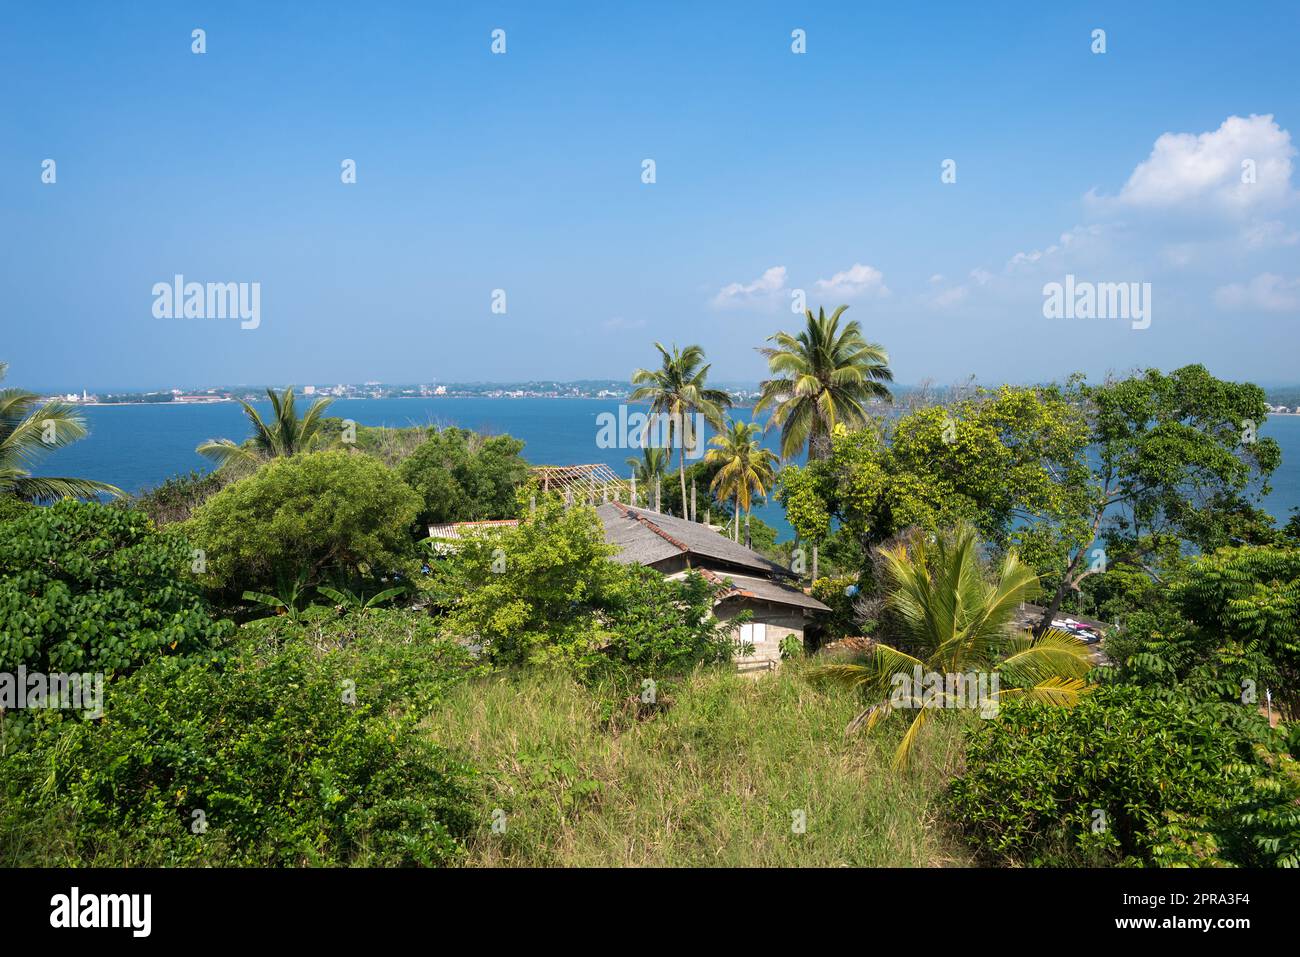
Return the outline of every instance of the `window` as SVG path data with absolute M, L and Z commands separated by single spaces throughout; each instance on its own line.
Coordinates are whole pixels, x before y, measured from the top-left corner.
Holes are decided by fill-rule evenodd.
M 751 622 L 742 625 L 740 629 L 739 640 L 741 644 L 750 644 L 757 645 L 766 641 L 766 623 L 760 622 Z

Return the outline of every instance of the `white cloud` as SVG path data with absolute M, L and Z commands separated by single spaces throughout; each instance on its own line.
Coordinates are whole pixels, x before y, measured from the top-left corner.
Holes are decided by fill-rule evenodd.
M 1283 313 L 1288 312 L 1300 312 L 1300 279 L 1287 279 L 1274 273 L 1264 273 L 1256 276 L 1247 283 L 1235 283 L 1219 287 L 1215 293 L 1215 301 L 1220 308 L 1231 310 Z
M 1290 183 L 1293 156 L 1297 154 L 1289 132 L 1280 128 L 1271 115 L 1252 115 L 1248 117 L 1230 116 L 1214 131 L 1197 134 L 1165 132 L 1156 140 L 1150 156 L 1136 167 L 1116 198 L 1110 199 L 1090 194 L 1092 203 L 1134 209 L 1203 211 L 1207 208 L 1237 214 L 1284 206 L 1295 196 Z M 1243 164 L 1253 164 L 1253 182 L 1244 182 Z
M 852 298 L 867 294 L 878 296 L 887 296 L 891 293 L 884 284 L 882 271 L 865 264 L 856 263 L 846 270 L 836 273 L 829 279 L 818 279 L 815 284 L 821 292 L 845 298 Z
M 733 308 L 760 302 L 770 302 L 784 289 L 787 271 L 785 266 L 774 266 L 764 271 L 761 277 L 748 284 L 732 283 L 725 286 L 716 294 L 712 301 L 715 308 Z
M 1248 249 L 1264 249 L 1276 246 L 1291 246 L 1300 243 L 1300 232 L 1289 228 L 1285 223 L 1277 220 L 1270 220 L 1263 222 L 1253 223 L 1243 228 L 1241 238 Z

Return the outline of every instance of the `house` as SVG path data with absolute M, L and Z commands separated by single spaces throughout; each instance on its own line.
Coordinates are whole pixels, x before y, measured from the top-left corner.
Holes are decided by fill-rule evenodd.
M 741 670 L 774 668 L 780 659 L 780 640 L 793 635 L 802 643 L 805 628 L 811 615 L 831 609 L 796 586 L 794 573 L 755 551 L 728 538 L 708 526 L 651 510 L 611 501 L 595 508 L 605 530 L 606 542 L 619 548 L 613 560 L 626 564 L 637 563 L 657 570 L 671 578 L 680 578 L 693 569 L 721 588 L 715 600 L 714 615 L 724 622 L 747 610 L 753 614 L 750 622 L 742 625 L 737 636 L 742 645 L 753 645 L 752 653 L 736 661 Z
M 780 641 L 790 635 L 803 642 L 806 625 L 814 614 L 831 610 L 824 603 L 800 590 L 795 575 L 788 569 L 720 533 L 711 526 L 648 509 L 614 501 L 594 508 L 602 523 L 606 542 L 618 548 L 612 560 L 624 564 L 641 564 L 676 580 L 694 570 L 719 587 L 713 612 L 720 621 L 730 621 L 745 611 L 752 613 L 750 621 L 740 626 L 737 639 L 742 646 L 752 646 L 751 653 L 737 659 L 738 668 L 745 671 L 774 669 L 780 661 Z M 455 549 L 455 541 L 471 530 L 495 530 L 517 526 L 517 520 L 462 522 L 428 526 L 436 554 L 446 554 Z

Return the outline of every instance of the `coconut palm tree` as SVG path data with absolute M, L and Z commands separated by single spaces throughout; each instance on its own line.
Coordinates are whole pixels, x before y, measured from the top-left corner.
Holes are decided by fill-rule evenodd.
M 249 402 L 239 401 L 254 432 L 249 440 L 240 445 L 229 439 L 210 440 L 199 445 L 195 451 L 214 461 L 219 467 L 243 465 L 255 465 L 266 459 L 293 455 L 309 449 L 319 434 L 324 413 L 332 399 L 317 399 L 300 420 L 296 415 L 293 387 L 289 386 L 279 395 L 269 387 L 266 392 L 272 406 L 273 419 L 269 426 Z
M 813 670 L 812 678 L 864 689 L 871 702 L 845 730 L 871 729 L 894 710 L 913 711 L 913 720 L 894 756 L 894 767 L 904 768 L 919 731 L 936 710 L 970 703 L 960 691 L 953 695 L 951 679 L 938 689 L 928 678 L 981 674 L 991 690 L 979 707 L 995 707 L 999 701 L 1018 696 L 1069 707 L 1088 690 L 1084 677 L 1092 666 L 1087 647 L 1074 636 L 1052 629 L 1037 637 L 1011 627 L 1019 605 L 1037 586 L 1037 575 L 1012 552 L 1005 554 L 994 576 L 989 579 L 979 560 L 976 530 L 965 524 L 948 535 L 928 536 L 913 532 L 909 540 L 878 550 L 887 586 L 886 605 L 896 613 L 906 636 L 906 650 L 876 643 L 865 662 L 828 664 Z M 922 674 L 928 682 L 924 692 L 915 685 Z
M 641 457 L 627 457 L 626 464 L 632 468 L 635 479 L 639 487 L 645 489 L 648 501 L 655 481 L 664 477 L 671 463 L 669 450 L 659 447 L 649 446 L 643 448 Z
M 696 344 L 681 350 L 674 346 L 671 353 L 657 341 L 655 346 L 661 354 L 661 367 L 657 369 L 636 369 L 630 382 L 637 387 L 630 396 L 630 401 L 649 401 L 653 412 L 665 417 L 668 424 L 666 443 L 670 447 L 675 437 L 680 447 L 679 464 L 683 517 L 687 518 L 688 509 L 685 472 L 686 447 L 694 448 L 701 439 L 691 418 L 698 414 L 716 428 L 721 428 L 723 409 L 731 407 L 732 399 L 727 392 L 705 386 L 710 364 L 704 364 L 704 351 Z
M 760 439 L 762 429 L 758 424 L 728 419 L 725 430 L 712 437 L 710 444 L 717 447 L 709 450 L 705 458 L 706 462 L 722 464 L 709 486 L 720 499 L 732 499 L 735 503 L 735 523 L 733 539 L 739 540 L 740 517 L 742 510 L 749 513 L 753 494 L 765 496 L 775 480 L 775 468 L 779 460 L 772 451 L 762 446 Z
M 767 358 L 773 378 L 761 383 L 761 394 L 754 413 L 772 409 L 771 424 L 781 427 L 781 453 L 786 460 L 795 457 L 806 444 L 810 460 L 829 457 L 831 436 L 837 423 L 852 428 L 864 426 L 868 418 L 866 407 L 872 398 L 891 399 L 891 393 L 883 383 L 893 382 L 888 355 L 881 345 L 866 341 L 857 322 L 851 320 L 841 329 L 838 323 L 847 306 L 841 304 L 829 318 L 820 307 L 816 317 L 806 309 L 806 328 L 795 336 L 783 331 L 768 338 L 776 346 L 758 349 Z
M 54 401 L 41 405 L 39 395 L 14 388 L 0 389 L 0 496 L 9 496 L 32 502 L 44 502 L 64 497 L 92 498 L 105 493 L 120 498 L 124 493 L 115 486 L 86 479 L 59 477 L 36 477 L 30 475 L 29 468 L 43 453 L 61 448 L 87 435 L 84 418 L 76 414 L 71 404 Z M 7 363 L 0 363 L 0 382 L 4 379 L 8 368 Z

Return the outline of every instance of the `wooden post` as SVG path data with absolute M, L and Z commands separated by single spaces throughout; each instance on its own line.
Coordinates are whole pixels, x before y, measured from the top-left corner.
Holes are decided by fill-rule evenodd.
M 705 523 L 707 525 L 711 525 L 711 509 L 706 508 L 706 512 Z

